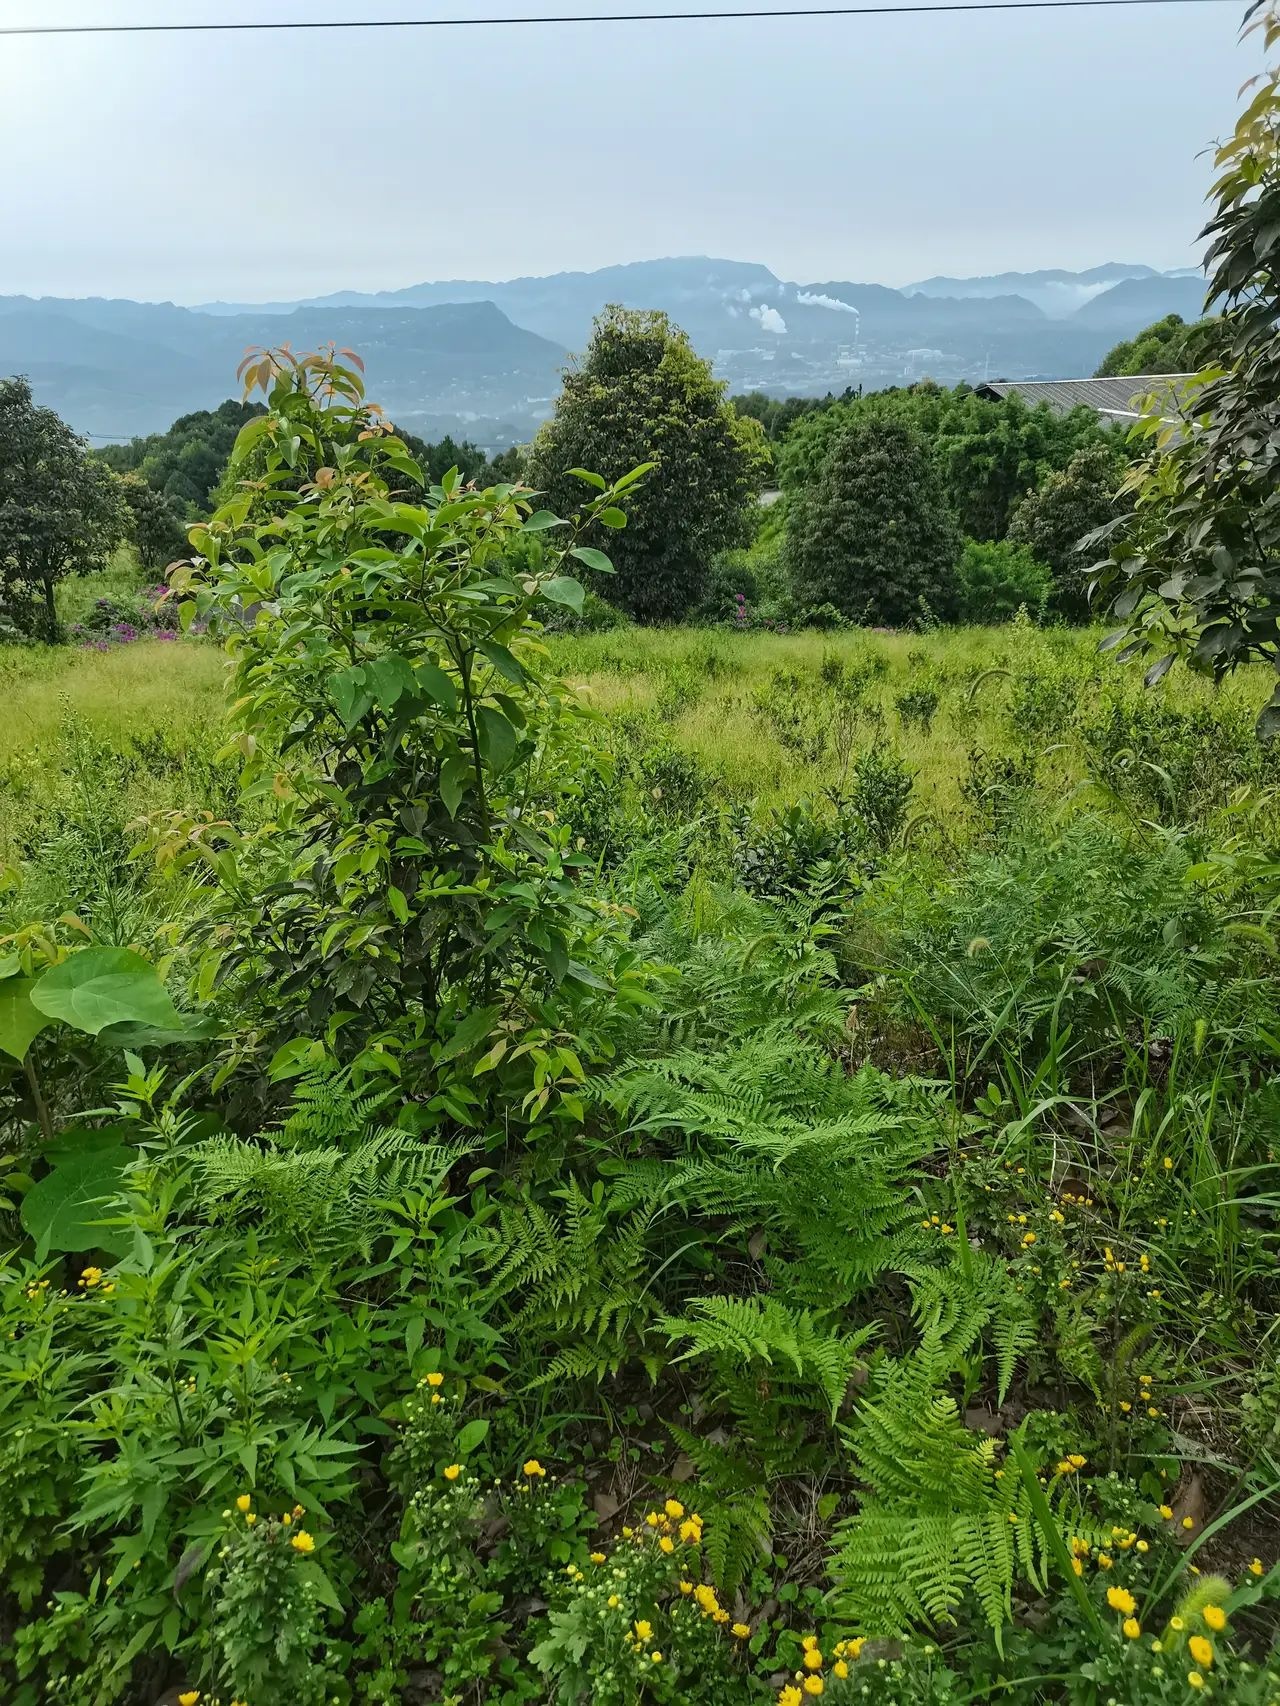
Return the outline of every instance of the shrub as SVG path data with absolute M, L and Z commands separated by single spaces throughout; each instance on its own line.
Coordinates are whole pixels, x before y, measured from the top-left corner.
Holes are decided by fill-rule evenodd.
M 1028 549 L 1007 541 L 984 543 L 968 539 L 962 551 L 957 571 L 960 620 L 974 624 L 990 624 L 1008 621 L 1021 607 L 1037 618 L 1041 615 L 1053 591 L 1053 577 L 1049 569 L 1035 558 Z
M 802 608 L 830 604 L 846 619 L 865 624 L 904 626 L 955 613 L 955 567 L 961 539 L 944 497 L 938 466 L 924 439 L 903 421 L 872 417 L 852 424 L 832 442 L 816 480 L 790 504 L 788 546 L 793 596 Z

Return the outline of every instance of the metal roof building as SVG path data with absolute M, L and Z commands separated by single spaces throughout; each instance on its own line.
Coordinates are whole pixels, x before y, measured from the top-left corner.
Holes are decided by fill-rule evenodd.
M 1127 426 L 1141 417 L 1141 400 L 1152 393 L 1167 400 L 1168 418 L 1176 419 L 1181 414 L 1176 389 L 1193 376 L 1189 374 L 1152 375 L 1044 381 L 1032 380 L 1007 381 L 1003 380 L 987 381 L 975 387 L 977 395 L 988 400 L 1001 400 L 1016 392 L 1029 407 L 1043 402 L 1055 412 L 1063 414 L 1078 406 L 1089 407 L 1103 419 Z

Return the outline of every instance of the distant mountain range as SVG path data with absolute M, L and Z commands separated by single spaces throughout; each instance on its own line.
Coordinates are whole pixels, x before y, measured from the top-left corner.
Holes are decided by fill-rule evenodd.
M 774 394 L 819 394 L 857 384 L 872 389 L 929 375 L 944 384 L 987 376 L 1061 378 L 1091 373 L 1111 345 L 1171 311 L 1192 320 L 1202 312 L 1204 281 L 1197 272 L 1112 263 L 1082 272 L 1056 270 L 963 279 L 934 277 L 902 289 L 851 281 L 787 283 L 758 263 L 691 257 L 631 263 L 590 272 L 494 281 L 453 280 L 373 293 L 348 291 L 309 300 L 185 307 L 123 300 L 0 297 L 0 371 L 29 374 L 39 399 L 97 438 L 121 438 L 162 428 L 182 412 L 215 404 L 234 390 L 234 369 L 246 347 L 288 341 L 297 349 L 331 341 L 356 348 L 367 363 L 370 391 L 400 423 L 426 436 L 462 432 L 492 447 L 529 436 L 551 408 L 568 353 L 586 345 L 593 316 L 608 303 L 667 310 L 735 390 L 762 389 Z

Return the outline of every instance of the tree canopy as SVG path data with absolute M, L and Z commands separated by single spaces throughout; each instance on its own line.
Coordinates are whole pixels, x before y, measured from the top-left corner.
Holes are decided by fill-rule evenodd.
M 848 421 L 830 443 L 816 479 L 795 498 L 788 515 L 788 546 L 793 595 L 799 604 L 814 608 L 829 604 L 848 621 L 900 627 L 930 617 L 946 620 L 956 613 L 955 570 L 962 539 L 948 503 L 937 458 L 922 434 L 901 415 L 871 413 Z
M 1049 474 L 1041 486 L 1021 499 L 1010 520 L 1007 538 L 1012 543 L 1024 546 L 1053 573 L 1052 607 L 1060 614 L 1079 621 L 1089 617 L 1087 581 L 1091 558 L 1079 548 L 1089 535 L 1117 515 L 1121 501 L 1116 497 L 1124 475 L 1124 458 L 1107 445 L 1096 445 L 1077 451 L 1065 469 Z
M 609 545 L 617 575 L 600 588 L 609 599 L 640 619 L 677 621 L 699 603 L 713 552 L 748 542 L 750 509 L 768 460 L 760 424 L 739 415 L 726 400 L 723 386 L 665 314 L 611 307 L 597 318 L 586 354 L 568 373 L 552 419 L 539 431 L 532 449 L 529 477 L 555 512 L 567 515 L 580 506 L 585 487 L 570 470 L 588 468 L 611 480 L 644 463 L 654 464 L 646 480 L 628 501 L 628 526 Z
M 1096 377 L 1185 373 L 1197 370 L 1215 356 L 1223 323 L 1217 316 L 1207 316 L 1190 324 L 1175 312 L 1147 327 L 1133 338 L 1115 344 L 1096 371 Z
M 1061 416 L 1044 405 L 1029 407 L 1016 395 L 997 402 L 980 398 L 966 385 L 947 390 L 928 382 L 910 388 L 874 393 L 804 415 L 794 425 L 777 454 L 782 488 L 794 493 L 816 478 L 830 442 L 855 420 L 888 416 L 905 421 L 930 442 L 937 456 L 945 493 L 965 534 L 983 540 L 1003 538 L 1015 503 L 1053 470 L 1064 468 L 1077 449 L 1116 439 L 1090 409 L 1079 408 Z
M 96 452 L 104 462 L 118 473 L 136 473 L 147 485 L 167 498 L 181 517 L 196 518 L 209 514 L 236 436 L 246 421 L 263 412 L 261 404 L 229 399 L 213 410 L 198 410 L 177 419 L 165 432 L 132 439 L 127 444 L 106 446 Z
M 35 405 L 29 381 L 16 377 L 0 380 L 0 581 L 8 620 L 22 632 L 53 640 L 59 631 L 53 589 L 62 578 L 100 568 L 128 532 L 128 514 L 116 477 L 89 453 L 86 445 L 52 409 Z

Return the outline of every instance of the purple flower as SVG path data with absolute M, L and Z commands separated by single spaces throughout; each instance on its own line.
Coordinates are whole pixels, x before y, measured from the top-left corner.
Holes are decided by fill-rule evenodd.
M 170 629 L 158 629 L 154 631 L 153 638 L 159 641 L 174 641 L 179 638 L 178 631 Z

